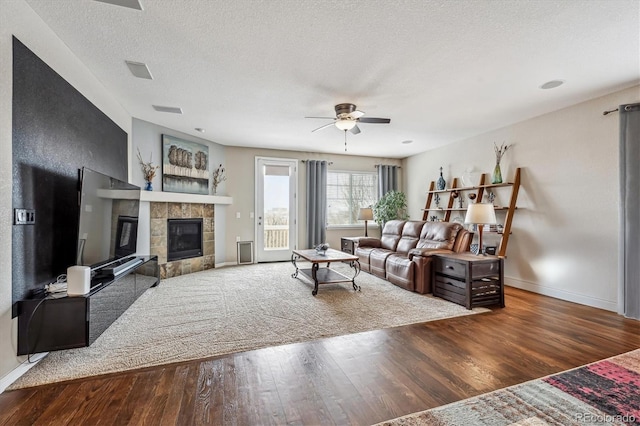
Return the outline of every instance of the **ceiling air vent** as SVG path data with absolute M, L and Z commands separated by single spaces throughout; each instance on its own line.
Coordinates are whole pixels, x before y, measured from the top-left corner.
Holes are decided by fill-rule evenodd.
M 181 108 L 179 107 L 172 107 L 164 106 L 152 105 L 155 110 L 161 112 L 173 113 L 177 114 L 181 114 L 183 113 Z
M 147 65 L 143 63 L 131 61 L 125 61 L 130 71 L 134 76 L 139 78 L 153 80 L 153 78 Z
M 142 6 L 139 1 L 140 0 L 94 0 L 96 1 L 113 5 L 120 6 L 137 10 L 143 10 Z

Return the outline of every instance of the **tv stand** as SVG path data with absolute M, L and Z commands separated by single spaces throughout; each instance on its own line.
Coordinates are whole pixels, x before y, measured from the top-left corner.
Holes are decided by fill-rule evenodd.
M 18 302 L 18 355 L 89 346 L 146 290 L 159 284 L 160 280 L 157 256 L 137 256 L 138 263 L 135 267 L 131 267 L 117 276 L 97 275 L 92 279 L 90 293 L 79 296 L 41 295 Z

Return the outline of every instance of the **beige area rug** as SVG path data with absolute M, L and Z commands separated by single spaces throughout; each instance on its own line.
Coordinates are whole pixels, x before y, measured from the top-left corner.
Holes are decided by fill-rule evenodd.
M 355 280 L 361 287 L 361 292 L 354 292 L 350 283 L 320 285 L 318 296 L 310 294 L 313 286 L 303 278 L 292 278 L 293 266 L 285 262 L 220 268 L 163 280 L 159 286 L 148 290 L 89 347 L 52 352 L 13 384 L 9 389 L 15 389 L 71 379 L 201 358 L 279 345 L 398 326 L 489 311 L 483 307 L 470 311 L 461 306 L 427 295 L 421 295 L 404 290 L 383 280 L 363 272 Z M 339 263 L 334 269 L 349 272 L 349 266 Z

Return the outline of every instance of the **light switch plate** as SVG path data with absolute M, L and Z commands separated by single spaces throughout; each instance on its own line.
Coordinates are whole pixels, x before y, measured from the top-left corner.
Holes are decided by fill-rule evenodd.
M 35 209 L 14 209 L 14 225 L 26 225 L 35 224 Z

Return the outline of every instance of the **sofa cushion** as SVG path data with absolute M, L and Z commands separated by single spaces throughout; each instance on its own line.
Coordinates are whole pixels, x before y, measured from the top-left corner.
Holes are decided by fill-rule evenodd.
M 425 222 L 416 248 L 425 248 L 438 249 L 453 250 L 455 240 L 459 231 L 463 229 L 462 225 L 457 223 L 437 222 Z
M 414 221 L 407 221 L 402 230 L 402 235 L 398 243 L 395 251 L 399 253 L 406 253 L 415 248 L 418 242 L 423 226 L 426 222 Z
M 392 220 L 385 223 L 380 240 L 381 248 L 393 251 L 395 251 L 399 240 L 402 234 L 402 230 L 406 222 L 401 220 Z
M 392 254 L 386 258 L 386 279 L 392 283 L 405 289 L 411 291 L 415 291 L 415 276 L 416 264 L 409 259 L 406 255 L 400 254 Z
M 371 252 L 376 248 L 372 247 L 363 247 L 357 246 L 355 255 L 358 256 L 361 270 L 366 272 L 370 272 L 370 256 Z
M 387 257 L 394 253 L 393 251 L 382 248 L 371 250 L 370 259 L 370 272 L 373 274 L 382 278 L 386 278 L 385 265 Z

